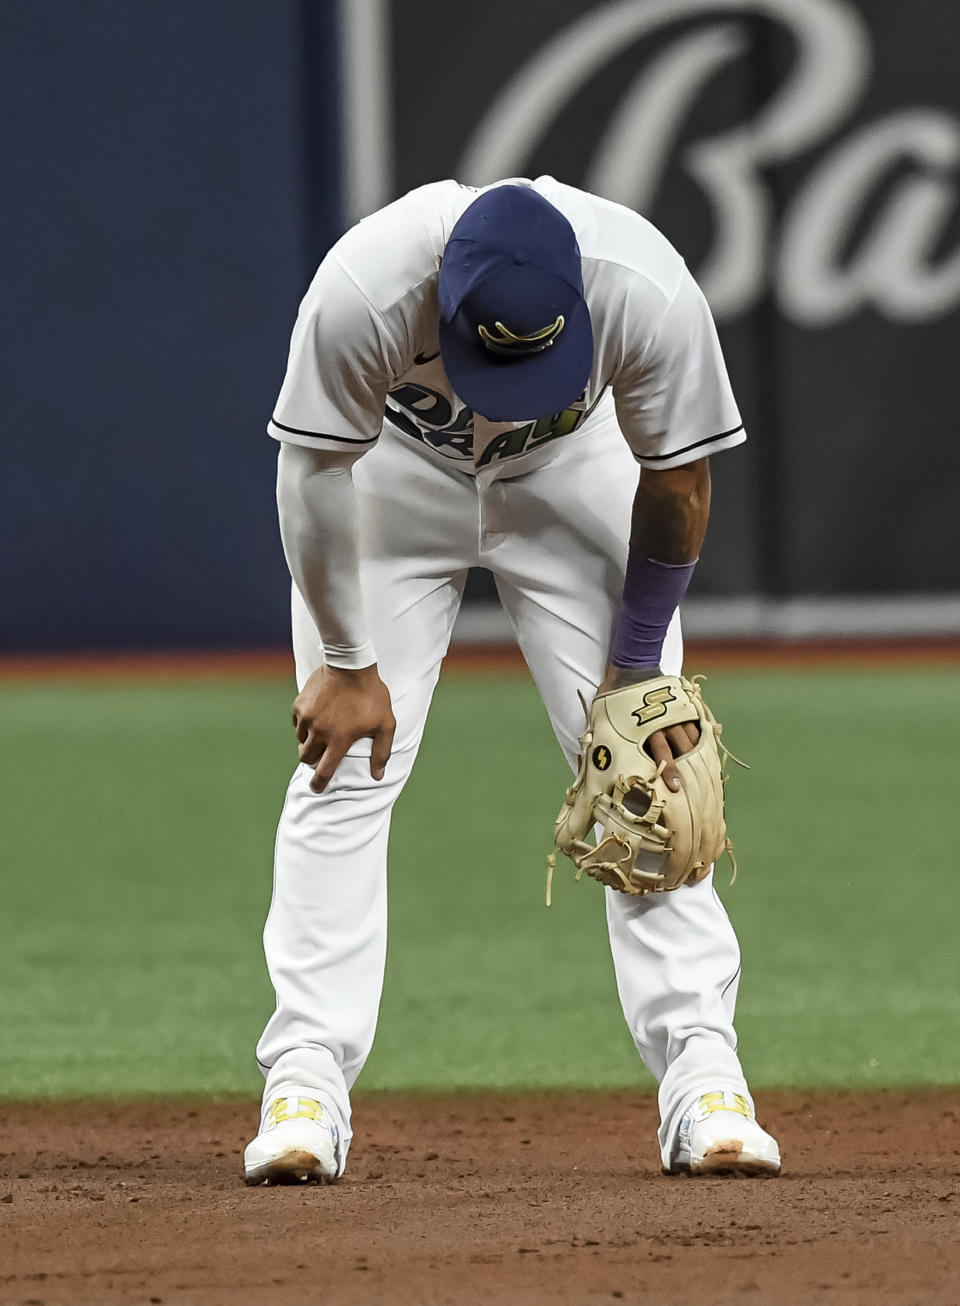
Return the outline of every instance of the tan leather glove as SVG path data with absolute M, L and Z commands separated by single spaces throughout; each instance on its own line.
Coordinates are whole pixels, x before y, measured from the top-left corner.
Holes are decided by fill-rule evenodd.
M 680 677 L 662 676 L 595 696 L 587 729 L 581 739 L 581 765 L 555 823 L 555 844 L 579 869 L 603 884 L 632 895 L 669 891 L 704 878 L 720 854 L 731 849 L 724 817 L 724 776 L 719 739 L 721 728 L 704 701 L 699 684 Z M 701 735 L 692 750 L 674 759 L 682 783 L 678 793 L 667 789 L 658 766 L 643 746 L 652 733 L 684 722 L 696 722 Z M 596 847 L 585 841 L 594 824 L 602 826 Z

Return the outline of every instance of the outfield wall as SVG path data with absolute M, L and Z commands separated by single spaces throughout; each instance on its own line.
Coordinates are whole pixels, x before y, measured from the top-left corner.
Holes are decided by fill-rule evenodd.
M 11 0 L 0 9 L 0 93 L 12 164 L 0 217 L 8 326 L 0 361 L 6 454 L 0 485 L 0 652 L 89 648 L 252 647 L 285 643 L 288 624 L 285 576 L 273 511 L 274 447 L 263 432 L 283 371 L 289 328 L 312 268 L 346 222 L 418 183 L 451 174 L 478 185 L 499 175 L 551 173 L 649 213 L 682 250 L 711 298 L 751 441 L 714 460 L 715 512 L 691 599 L 690 620 L 706 634 L 960 633 L 960 551 L 955 547 L 960 394 L 952 379 L 960 299 L 957 194 L 960 130 L 953 62 L 960 12 L 927 0 L 631 0 L 490 0 L 482 7 L 393 0 L 171 0 L 163 5 L 119 0 Z M 490 601 L 490 579 L 477 573 L 467 592 L 472 604 Z
M 11 162 L 0 219 L 7 324 L 0 358 L 5 456 L 0 484 L 0 649 L 264 645 L 285 639 L 289 607 L 273 502 L 275 446 L 264 430 L 283 371 L 292 319 L 311 270 L 341 228 L 337 34 L 332 6 L 258 0 L 7 0 L 0 8 L 0 109 Z

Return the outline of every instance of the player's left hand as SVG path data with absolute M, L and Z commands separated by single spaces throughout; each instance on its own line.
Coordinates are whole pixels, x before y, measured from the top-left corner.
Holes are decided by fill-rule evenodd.
M 692 750 L 699 740 L 700 732 L 697 723 L 690 721 L 653 733 L 647 741 L 646 748 L 656 764 L 664 763 L 663 779 L 669 789 L 677 793 L 681 786 L 680 774 L 673 763 L 674 759 Z M 662 673 L 659 668 L 631 670 L 609 666 L 598 693 L 602 693 L 658 676 Z
M 675 792 L 679 791 L 681 784 L 679 773 L 672 760 L 692 750 L 699 738 L 699 729 L 694 722 L 686 722 L 652 734 L 647 742 L 647 748 L 656 763 L 665 762 L 663 776 L 668 788 Z

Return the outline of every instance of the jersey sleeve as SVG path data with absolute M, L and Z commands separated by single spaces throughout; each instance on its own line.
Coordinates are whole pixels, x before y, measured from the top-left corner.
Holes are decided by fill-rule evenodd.
M 613 386 L 618 423 L 638 463 L 656 470 L 676 467 L 741 443 L 746 439 L 743 423 L 734 399 L 709 306 L 691 274 L 684 267 L 677 290 L 652 336 L 636 332 L 636 349 L 628 349 Z
M 267 433 L 280 441 L 317 449 L 361 451 L 377 442 L 384 417 L 386 394 L 391 382 L 394 350 L 383 320 L 336 258 L 331 252 L 322 263 L 302 303 L 292 335 L 286 374 Z

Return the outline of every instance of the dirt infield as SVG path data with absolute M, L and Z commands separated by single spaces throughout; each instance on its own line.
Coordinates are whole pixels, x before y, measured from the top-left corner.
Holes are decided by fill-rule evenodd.
M 426 1099 L 366 1098 L 355 1109 L 356 1136 L 348 1174 L 337 1186 L 247 1190 L 238 1177 L 240 1155 L 255 1114 L 255 1106 L 149 1105 L 0 1108 L 0 1304 L 6 1306 L 108 1306 L 173 1303 L 185 1306 L 307 1306 L 315 1302 L 404 1306 L 626 1302 L 854 1306 L 954 1306 L 960 1299 L 960 1094 L 787 1095 L 763 1094 L 761 1118 L 781 1139 L 786 1169 L 779 1180 L 667 1179 L 658 1172 L 653 1099 L 626 1095 L 484 1096 Z

